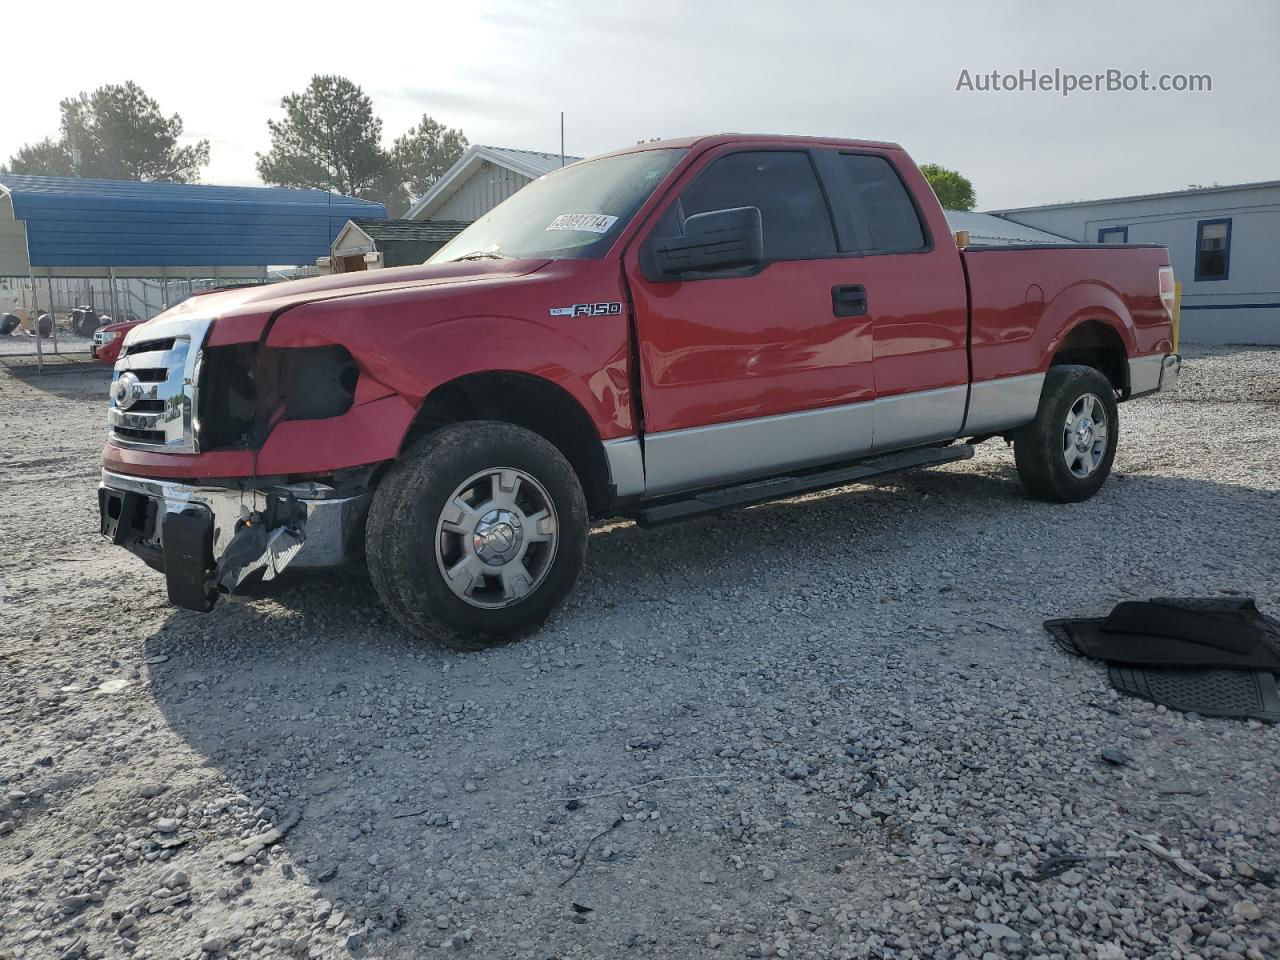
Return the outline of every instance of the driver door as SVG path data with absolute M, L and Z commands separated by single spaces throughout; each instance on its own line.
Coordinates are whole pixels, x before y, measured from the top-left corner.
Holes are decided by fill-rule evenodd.
M 838 254 L 832 218 L 809 150 L 731 147 L 713 151 L 692 169 L 643 242 L 629 250 L 624 264 L 633 299 L 640 355 L 640 385 L 644 414 L 646 491 L 651 494 L 691 490 L 856 456 L 872 449 L 873 335 L 869 318 L 850 292 L 850 259 Z M 681 235 L 684 219 L 697 213 L 751 206 L 761 210 L 764 262 L 758 266 L 674 279 L 657 277 L 645 267 L 644 244 L 651 239 Z

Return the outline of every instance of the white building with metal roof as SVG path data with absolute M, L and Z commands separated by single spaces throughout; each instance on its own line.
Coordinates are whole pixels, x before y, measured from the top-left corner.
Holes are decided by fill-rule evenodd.
M 1157 243 L 1167 245 L 1178 282 L 1182 283 L 1181 320 L 1183 341 L 1210 344 L 1238 343 L 1280 345 L 1280 184 L 1279 180 L 991 211 L 999 217 L 1085 243 Z
M 534 179 L 582 158 L 541 152 L 473 144 L 432 187 L 427 193 L 413 204 L 405 215 L 406 220 L 427 220 L 475 221 Z
M 1033 243 L 1056 244 L 1075 242 L 1067 238 L 989 214 L 946 210 L 945 215 L 952 232 L 967 231 L 971 243 L 977 245 L 1004 245 Z

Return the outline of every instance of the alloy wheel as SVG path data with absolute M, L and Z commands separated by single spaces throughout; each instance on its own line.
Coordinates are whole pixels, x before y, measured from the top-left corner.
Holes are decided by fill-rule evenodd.
M 442 509 L 435 536 L 436 559 L 447 584 L 456 597 L 473 606 L 490 609 L 506 607 L 520 601 L 540 585 L 552 567 L 558 545 L 559 529 L 555 506 L 544 487 L 532 476 L 518 469 L 503 467 L 479 471 L 457 487 Z
M 1082 479 L 1087 478 L 1097 470 L 1106 453 L 1108 438 L 1108 428 L 1105 409 L 1100 399 L 1092 393 L 1081 395 L 1071 406 L 1067 414 L 1063 431 L 1063 455 L 1068 468 L 1073 475 Z

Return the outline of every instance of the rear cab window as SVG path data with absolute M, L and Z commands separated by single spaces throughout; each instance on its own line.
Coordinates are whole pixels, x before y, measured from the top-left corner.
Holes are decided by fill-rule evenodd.
M 930 249 L 929 238 L 918 210 L 906 185 L 889 159 L 881 155 L 830 150 L 820 152 L 819 159 L 825 180 L 832 192 L 832 200 L 840 230 L 841 250 L 877 254 L 920 252 Z

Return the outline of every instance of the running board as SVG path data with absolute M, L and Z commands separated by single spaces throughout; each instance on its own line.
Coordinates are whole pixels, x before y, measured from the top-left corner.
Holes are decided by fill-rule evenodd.
M 667 502 L 637 510 L 633 515 L 641 526 L 654 527 L 717 511 L 835 487 L 908 469 L 932 466 L 969 459 L 974 456 L 974 447 L 967 443 L 940 448 L 921 448 L 862 461 L 852 465 L 794 476 L 782 476 L 704 492 L 687 499 Z

